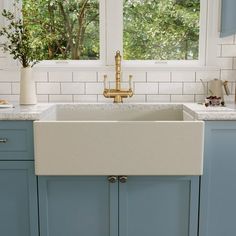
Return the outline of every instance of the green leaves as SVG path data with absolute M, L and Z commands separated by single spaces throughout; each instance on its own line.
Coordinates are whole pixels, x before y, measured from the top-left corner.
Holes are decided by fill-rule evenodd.
M 99 59 L 99 0 L 41 0 L 37 1 L 33 0 L 23 0 L 23 12 L 24 22 L 29 30 L 34 44 L 40 44 L 41 50 L 37 55 L 37 59 L 40 60 L 75 59 Z
M 23 0 L 22 12 L 17 15 L 23 15 L 23 21 L 10 12 L 4 9 L 2 14 L 7 21 L 7 25 L 0 29 L 0 36 L 6 39 L 4 46 L 5 50 L 10 52 L 15 59 L 19 59 L 23 66 L 32 66 L 39 60 L 76 59 L 99 59 L 99 0 Z M 187 60 L 198 59 L 200 0 L 123 0 L 124 4 L 124 32 L 123 39 L 124 49 L 124 58 L 130 60 Z
M 200 6 L 200 0 L 124 0 L 124 34 L 123 38 L 124 46 L 124 58 L 128 60 L 191 60 L 198 59 L 199 28 Z
M 23 22 L 23 21 L 16 16 L 11 12 L 5 9 L 2 11 L 2 15 L 6 20 L 6 26 L 0 28 L 0 36 L 5 38 L 4 39 L 5 41 L 3 45 L 4 46 L 4 50 L 9 52 L 13 57 L 14 59 L 18 59 L 20 63 L 21 63 L 23 67 L 27 67 L 35 65 L 36 62 L 35 57 L 38 48 L 36 46 L 32 46 L 32 43 L 29 31 L 28 32 L 27 27 Z M 17 0 L 14 5 L 14 7 L 18 12 L 19 10 L 17 7 Z

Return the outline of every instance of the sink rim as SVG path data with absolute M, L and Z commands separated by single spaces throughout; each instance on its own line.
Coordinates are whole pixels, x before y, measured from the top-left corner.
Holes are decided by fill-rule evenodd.
M 155 103 L 151 104 L 143 103 L 128 103 L 124 104 L 102 103 L 74 103 L 70 104 L 64 103 L 57 103 L 51 113 L 46 118 L 41 120 L 58 121 L 106 121 L 106 122 L 110 121 L 119 122 L 124 121 L 128 122 L 129 121 L 133 122 L 140 121 L 146 122 L 155 121 L 183 121 L 184 108 L 183 104 L 169 103 Z

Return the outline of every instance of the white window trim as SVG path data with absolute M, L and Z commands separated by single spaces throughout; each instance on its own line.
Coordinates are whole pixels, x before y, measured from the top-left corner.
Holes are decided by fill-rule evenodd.
M 111 0 L 99 0 L 100 7 L 99 11 L 100 15 L 100 60 L 82 60 L 78 61 L 70 60 L 61 61 L 54 60 L 41 62 L 34 67 L 39 68 L 43 68 L 47 69 L 54 68 L 71 68 L 84 69 L 86 70 L 92 68 L 100 69 L 109 68 L 114 66 L 114 56 L 116 51 L 120 50 L 122 54 L 123 42 L 122 36 L 123 32 L 123 1 Z M 201 0 L 200 33 L 200 49 L 199 51 L 200 59 L 195 61 L 188 60 L 190 61 L 142 61 L 138 60 L 130 61 L 123 61 L 124 70 L 131 69 L 140 69 L 138 70 L 155 69 L 170 70 L 175 68 L 178 69 L 196 69 L 203 68 L 218 69 L 216 66 L 217 50 L 218 23 L 219 17 L 219 8 L 220 0 Z

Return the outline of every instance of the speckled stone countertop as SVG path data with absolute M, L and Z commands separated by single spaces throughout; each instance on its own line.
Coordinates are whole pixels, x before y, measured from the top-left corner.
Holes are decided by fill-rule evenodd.
M 97 103 L 89 104 L 80 103 L 70 104 L 62 104 L 44 103 L 30 106 L 22 106 L 16 105 L 12 108 L 0 108 L 0 120 L 38 120 L 45 119 L 50 113 L 55 112 L 56 106 L 63 106 L 69 109 L 89 109 L 93 110 L 98 109 L 112 109 L 126 111 L 124 110 L 139 109 L 147 109 L 154 110 L 169 108 L 178 109 L 182 109 L 190 115 L 195 120 L 236 120 L 236 104 L 229 104 L 225 107 L 205 107 L 204 105 L 193 103 L 156 103 L 128 104 L 130 103 L 122 104 L 95 104 Z
M 183 105 L 185 111 L 192 115 L 195 120 L 236 120 L 236 105 L 234 104 L 227 104 L 226 107 L 205 107 L 205 105 L 194 103 L 184 103 Z
M 55 106 L 55 104 L 50 104 L 45 103 L 45 104 L 30 105 L 24 106 L 16 105 L 15 104 L 13 108 L 0 108 L 0 120 L 39 120 L 48 115 L 50 112 Z

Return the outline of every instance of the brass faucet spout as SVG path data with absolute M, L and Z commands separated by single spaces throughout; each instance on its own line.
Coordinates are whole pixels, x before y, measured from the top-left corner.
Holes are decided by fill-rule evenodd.
M 103 93 L 104 97 L 109 98 L 114 98 L 114 103 L 121 103 L 123 102 L 123 98 L 131 97 L 133 96 L 133 92 L 131 87 L 132 81 L 132 77 L 130 74 L 129 79 L 129 89 L 127 90 L 122 90 L 121 87 L 121 60 L 122 58 L 120 52 L 121 51 L 117 51 L 115 57 L 115 72 L 116 70 L 115 76 L 115 80 L 116 84 L 115 89 L 110 89 L 106 88 L 106 85 L 107 75 L 104 76 L 104 91 Z
M 119 51 L 117 51 L 116 54 L 115 58 L 116 72 L 116 90 L 120 90 L 121 88 L 121 58 L 122 58 Z

